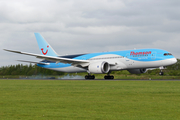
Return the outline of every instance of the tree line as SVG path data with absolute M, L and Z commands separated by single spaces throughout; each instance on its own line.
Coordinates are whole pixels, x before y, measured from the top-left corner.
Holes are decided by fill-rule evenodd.
M 63 75 L 66 73 L 51 70 L 36 66 L 37 65 L 28 64 L 30 65 L 17 64 L 19 65 L 16 65 L 4 66 L 0 68 L 0 75 L 28 75 L 26 76 L 35 75 Z M 166 75 L 172 75 L 176 76 L 178 75 L 179 77 L 180 73 L 180 59 L 178 59 L 177 63 L 173 65 L 167 67 L 167 69 L 165 71 Z M 158 74 L 158 69 L 154 70 L 152 70 L 147 72 L 146 74 L 154 75 Z M 115 71 L 111 73 L 116 74 L 116 73 L 120 74 L 124 74 L 124 72 L 122 71 L 117 72 Z
M 51 70 L 36 66 L 37 65 L 28 64 L 30 65 L 17 64 L 19 65 L 16 65 L 4 66 L 0 68 L 0 75 L 28 75 L 26 76 L 35 75 L 63 75 L 64 73 L 56 71 Z

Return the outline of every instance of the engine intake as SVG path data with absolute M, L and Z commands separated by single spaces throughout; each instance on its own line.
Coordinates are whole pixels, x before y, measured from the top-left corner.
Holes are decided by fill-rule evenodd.
M 132 74 L 137 74 L 146 73 L 147 69 L 146 71 L 146 68 L 142 68 L 144 69 L 133 69 L 127 70 Z
M 103 61 L 104 62 L 100 61 L 99 62 L 95 62 L 90 64 L 88 67 L 89 72 L 92 73 L 99 74 L 104 73 L 108 73 L 110 69 L 110 66 L 107 62 Z

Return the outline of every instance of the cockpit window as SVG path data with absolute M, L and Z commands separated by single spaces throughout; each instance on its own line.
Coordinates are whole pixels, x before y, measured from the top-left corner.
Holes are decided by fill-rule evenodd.
M 164 53 L 164 56 L 171 56 L 173 54 L 169 53 Z

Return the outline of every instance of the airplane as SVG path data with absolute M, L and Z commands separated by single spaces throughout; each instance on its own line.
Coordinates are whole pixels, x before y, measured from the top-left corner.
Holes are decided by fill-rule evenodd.
M 160 71 L 160 75 L 163 75 L 162 69 L 166 66 L 172 65 L 176 63 L 177 59 L 169 52 L 161 49 L 153 49 L 155 48 L 147 49 L 137 49 L 131 50 L 115 51 L 109 52 L 91 53 L 85 54 L 63 55 L 58 55 L 46 40 L 42 37 L 40 33 L 34 33 L 40 50 L 41 54 L 37 54 L 6 49 L 3 50 L 10 52 L 32 56 L 35 56 L 36 58 L 43 59 L 39 62 L 20 60 L 18 61 L 24 62 L 35 63 L 37 66 L 52 70 L 63 72 L 71 73 L 86 72 L 89 74 L 85 76 L 85 79 L 95 79 L 95 76 L 90 74 L 106 74 L 103 79 L 114 79 L 114 76 L 110 75 L 111 71 L 115 71 L 126 70 L 133 74 L 139 74 L 144 73 L 149 69 L 156 68 L 160 68 L 161 72 Z

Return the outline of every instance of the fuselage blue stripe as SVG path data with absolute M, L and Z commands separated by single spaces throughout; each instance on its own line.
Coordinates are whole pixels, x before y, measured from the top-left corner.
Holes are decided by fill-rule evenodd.
M 112 56 L 112 54 L 122 56 L 122 57 L 130 59 L 136 61 L 145 62 L 149 62 L 163 60 L 173 58 L 175 57 L 171 55 L 164 56 L 164 53 L 169 53 L 169 52 L 164 50 L 158 49 L 139 49 L 137 50 L 130 50 L 118 51 L 108 52 L 94 53 L 78 55 L 77 57 L 73 58 L 74 59 L 83 60 L 87 60 L 98 56 L 111 54 Z M 59 64 L 53 63 L 48 64 L 50 65 L 46 65 L 38 64 L 38 66 L 46 68 L 60 68 L 72 66 L 70 64 L 58 63 Z M 63 57 L 65 57 L 64 55 Z

